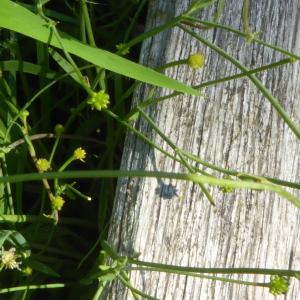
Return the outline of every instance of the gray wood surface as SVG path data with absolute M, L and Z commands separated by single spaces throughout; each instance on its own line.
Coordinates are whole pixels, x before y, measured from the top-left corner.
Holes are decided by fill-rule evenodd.
M 272 193 L 247 190 L 224 194 L 217 188 L 209 188 L 216 202 L 216 207 L 211 206 L 197 185 L 183 181 L 129 178 L 120 178 L 118 185 L 109 237 L 109 241 L 121 254 L 128 255 L 139 252 L 141 260 L 185 266 L 212 267 L 251 267 L 300 269 L 300 213 L 294 206 Z M 146 111 L 165 134 L 178 146 L 195 154 L 205 160 L 227 168 L 299 182 L 300 178 L 300 143 L 267 101 L 247 79 L 243 78 L 205 89 L 206 97 L 180 96 L 151 108 Z M 194 72 L 186 66 L 175 67 L 167 70 L 166 74 L 188 84 L 196 84 L 239 72 L 234 66 L 177 28 L 160 34 L 144 42 L 140 62 L 153 67 L 175 60 L 187 58 L 190 54 L 199 51 L 203 52 L 207 58 L 205 67 Z M 259 300 L 274 299 L 267 289 L 250 287 L 162 273 L 131 272 L 130 277 L 134 286 L 159 299 L 252 299 Z M 300 0 L 271 0 L 253 1 L 251 5 L 251 29 L 262 32 L 261 39 L 294 52 L 300 54 Z M 300 125 L 300 64 L 297 62 L 257 75 L 273 93 L 296 122 Z M 284 56 L 255 43 L 247 44 L 243 39 L 223 30 L 200 31 L 196 31 L 237 58 L 250 69 L 279 60 Z M 121 169 L 134 169 L 185 172 L 184 167 L 167 158 L 129 133 L 126 139 Z M 185 9 L 191 1 L 181 0 L 152 0 L 149 7 L 147 29 L 162 24 Z M 242 0 L 227 0 L 221 23 L 241 29 Z M 142 120 L 137 120 L 134 126 L 172 153 L 166 143 Z M 118 284 L 113 284 L 106 299 L 132 299 L 131 295 Z M 300 299 L 299 282 L 292 280 L 288 294 L 275 299 Z M 142 87 L 136 94 L 135 102 L 141 101 L 150 89 Z M 202 12 L 203 19 L 211 20 L 216 6 Z M 261 276 L 241 276 L 236 278 L 265 281 L 269 279 Z M 157 95 L 164 95 L 168 91 L 158 91 Z

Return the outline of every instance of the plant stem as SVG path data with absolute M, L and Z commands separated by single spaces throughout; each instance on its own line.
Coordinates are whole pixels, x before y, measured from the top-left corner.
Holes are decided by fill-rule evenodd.
M 300 275 L 300 271 L 295 270 L 275 269 L 251 268 L 204 268 L 186 267 L 169 265 L 157 263 L 141 261 L 133 258 L 128 257 L 128 263 L 133 264 L 138 266 L 149 267 L 158 269 L 162 270 L 175 271 L 180 271 L 192 273 L 202 273 L 225 274 L 252 274 L 273 275 L 288 276 L 293 277 L 296 275 Z
M 290 59 L 286 58 L 281 60 L 277 62 L 266 65 L 251 70 L 250 69 L 248 73 L 242 72 L 235 75 L 225 77 L 209 81 L 201 83 L 202 84 L 192 86 L 192 88 L 196 89 L 200 89 L 206 87 L 211 86 L 229 81 L 247 76 L 247 74 L 254 74 L 271 69 L 272 68 L 278 67 L 285 64 L 290 63 Z M 171 94 L 153 99 L 151 98 L 140 103 L 139 104 L 140 107 L 143 108 L 147 107 L 151 105 L 157 104 L 163 101 L 168 100 L 172 100 L 174 99 L 170 99 L 183 94 L 184 93 L 179 92 L 173 92 Z M 136 107 L 134 107 L 131 112 L 127 115 L 127 119 L 130 119 L 133 115 L 137 113 Z
M 214 28 L 218 28 L 226 30 L 230 32 L 232 32 L 238 35 L 246 38 L 247 34 L 234 28 L 227 25 L 223 25 L 218 23 L 210 22 L 201 20 L 197 18 L 184 16 L 182 19 L 181 23 L 186 23 L 186 21 L 190 21 L 192 23 L 188 24 L 192 27 L 194 22 L 203 24 Z M 300 60 L 300 56 L 294 53 L 288 51 L 280 47 L 276 46 L 275 46 L 264 41 L 254 37 L 253 40 L 255 42 L 262 45 L 286 55 L 297 60 Z
M 209 184 L 215 186 L 219 186 L 228 188 L 240 188 L 260 190 L 272 191 L 286 199 L 300 209 L 300 199 L 299 199 L 279 186 L 268 182 L 262 182 L 243 180 L 235 180 L 221 179 L 209 176 L 190 174 L 167 172 L 160 172 L 135 170 L 91 170 L 89 171 L 70 171 L 60 172 L 38 173 L 30 173 L 13 175 L 0 177 L 0 182 L 21 182 L 45 179 L 64 178 L 106 178 L 129 177 L 143 177 L 166 178 L 190 181 L 197 183 Z
M 246 75 L 269 101 L 278 113 L 283 120 L 290 128 L 297 137 L 300 140 L 300 128 L 289 116 L 283 108 L 279 102 L 269 91 L 262 83 L 257 77 L 249 72 L 250 70 L 243 65 L 237 60 L 220 48 L 192 31 L 181 25 L 178 25 L 181 29 L 188 33 L 199 41 L 206 45 L 229 61 L 234 65 L 244 72 Z
M 195 168 L 191 166 L 181 153 L 181 149 L 180 149 L 162 132 L 151 119 L 143 110 L 138 107 L 137 108 L 138 112 L 145 118 L 150 125 L 163 139 L 174 151 L 179 157 L 180 160 L 183 165 L 187 168 L 189 172 L 193 173 L 197 173 L 196 172 Z M 200 183 L 198 184 L 204 194 L 210 202 L 211 204 L 215 206 L 215 204 L 212 197 L 204 185 L 205 184 Z
M 72 285 L 72 283 L 53 283 L 51 284 L 45 284 L 33 285 L 19 286 L 15 287 L 7 288 L 0 289 L 0 294 L 9 293 L 20 291 L 29 290 L 44 289 L 63 288 Z
M 241 280 L 228 278 L 224 277 L 214 276 L 205 275 L 194 272 L 183 271 L 177 270 L 168 270 L 163 268 L 149 267 L 129 267 L 129 270 L 135 271 L 152 272 L 159 272 L 176 274 L 195 277 L 212 280 L 225 282 L 228 283 L 232 283 L 245 285 L 250 286 L 269 287 L 269 283 L 252 282 L 248 281 Z

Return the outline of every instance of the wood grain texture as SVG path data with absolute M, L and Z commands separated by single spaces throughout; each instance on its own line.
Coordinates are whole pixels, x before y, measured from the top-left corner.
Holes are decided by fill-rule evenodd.
M 210 205 L 197 185 L 183 181 L 128 178 L 120 178 L 118 185 L 108 241 L 122 254 L 129 255 L 138 252 L 141 260 L 186 266 L 213 267 L 251 267 L 300 269 L 300 212 L 285 200 L 272 193 L 246 190 L 225 194 L 216 188 L 209 188 L 217 204 L 215 208 Z M 267 101 L 247 79 L 243 78 L 206 89 L 204 98 L 180 96 L 151 108 L 146 111 L 165 134 L 178 146 L 195 154 L 205 160 L 224 167 L 260 175 L 267 175 L 300 182 L 300 143 Z M 175 60 L 186 58 L 192 53 L 202 51 L 207 58 L 205 68 L 193 72 L 186 66 L 174 67 L 165 73 L 188 84 L 195 84 L 237 73 L 237 69 L 206 47 L 200 44 L 181 30 L 177 28 L 160 34 L 144 42 L 140 62 L 153 67 Z M 134 286 L 159 299 L 250 299 L 261 300 L 274 299 L 267 289 L 249 287 L 161 273 L 131 272 L 130 277 Z M 267 0 L 263 1 L 251 1 L 251 30 L 262 32 L 261 39 L 294 52 L 300 54 L 300 2 L 296 0 Z M 300 124 L 300 64 L 297 62 L 257 75 L 279 100 L 294 121 Z M 196 31 L 225 50 L 251 69 L 281 59 L 283 55 L 254 43 L 247 45 L 243 39 L 223 30 Z M 125 144 L 121 168 L 135 170 L 186 171 L 184 167 L 152 149 L 129 132 Z M 190 1 L 176 0 L 151 0 L 149 4 L 147 29 L 163 23 L 186 8 Z M 241 29 L 242 0 L 227 0 L 221 23 Z M 137 120 L 135 127 L 172 153 L 164 141 L 142 120 Z M 107 299 L 131 299 L 131 294 L 116 283 L 111 286 Z M 288 294 L 277 299 L 299 299 L 300 289 L 299 283 L 293 280 Z M 136 93 L 135 103 L 142 100 L 149 89 L 143 87 Z M 210 20 L 216 8 L 212 8 L 202 13 L 203 19 Z M 240 276 L 246 280 L 269 280 L 261 276 Z M 164 95 L 168 91 L 157 91 L 157 95 Z

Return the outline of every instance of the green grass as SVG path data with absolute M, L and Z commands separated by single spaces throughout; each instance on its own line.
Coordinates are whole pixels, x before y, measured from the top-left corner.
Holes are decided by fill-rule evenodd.
M 185 13 L 162 25 L 147 32 L 136 34 L 137 28 L 142 27 L 147 5 L 147 0 L 105 1 L 97 5 L 84 0 L 76 1 L 60 1 L 58 6 L 54 1 L 26 1 L 15 3 L 8 0 L 1 0 L 0 19 L 0 72 L 0 248 L 0 293 L 8 299 L 97 299 L 112 280 L 118 280 L 131 291 L 136 299 L 140 296 L 150 299 L 155 299 L 132 286 L 127 275 L 129 270 L 138 270 L 174 273 L 267 288 L 274 294 L 286 293 L 288 277 L 300 277 L 300 271 L 268 269 L 204 269 L 197 266 L 190 268 L 143 262 L 134 257 L 122 257 L 106 243 L 106 238 L 114 197 L 117 178 L 122 176 L 168 178 L 196 182 L 213 206 L 215 201 L 209 190 L 209 186 L 217 186 L 226 193 L 235 189 L 253 189 L 274 192 L 300 209 L 300 200 L 285 188 L 300 189 L 299 183 L 245 173 L 241 170 L 231 170 L 215 165 L 181 149 L 167 136 L 144 111 L 146 107 L 173 100 L 178 94 L 201 95 L 201 88 L 243 77 L 250 79 L 294 134 L 300 139 L 300 127 L 292 120 L 269 90 L 257 79 L 256 74 L 298 60 L 300 56 L 257 39 L 249 26 L 249 1 L 245 1 L 243 16 L 244 32 L 218 23 L 226 2 L 219 1 L 213 22 L 200 20 L 194 17 L 195 12 L 215 4 L 214 0 L 198 0 Z M 189 87 L 162 74 L 161 70 L 180 64 L 188 64 L 188 59 L 172 62 L 153 70 L 137 63 L 141 42 L 160 32 L 177 26 L 236 66 L 241 72 L 233 76 L 214 79 L 199 86 Z M 198 25 L 231 31 L 249 41 L 256 42 L 285 54 L 285 58 L 277 62 L 251 70 L 220 48 L 194 33 L 190 28 Z M 125 131 L 130 131 L 151 147 L 178 162 L 185 168 L 185 173 L 147 172 L 139 170 L 123 171 L 119 169 Z M 134 91 L 142 82 L 153 86 L 152 90 L 162 88 L 170 90 L 169 95 L 157 98 L 150 96 L 135 107 L 131 107 L 131 98 Z M 132 126 L 130 119 L 141 117 L 170 147 L 171 152 L 166 151 Z M 270 282 L 266 283 L 233 280 L 216 274 L 270 274 Z

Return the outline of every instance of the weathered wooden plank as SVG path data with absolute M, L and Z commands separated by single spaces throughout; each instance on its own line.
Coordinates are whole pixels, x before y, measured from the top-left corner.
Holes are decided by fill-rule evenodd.
M 109 241 L 120 253 L 130 255 L 138 251 L 141 260 L 186 266 L 223 267 L 300 268 L 300 215 L 298 210 L 286 201 L 271 193 L 251 191 L 237 191 L 226 195 L 216 188 L 210 189 L 217 204 L 214 209 L 205 198 L 198 186 L 191 183 L 166 180 L 121 178 L 118 183 L 116 199 L 110 230 Z M 246 78 L 205 89 L 206 98 L 180 96 L 146 110 L 160 128 L 177 146 L 189 151 L 208 161 L 221 166 L 259 175 L 275 176 L 287 180 L 300 181 L 300 143 L 267 101 Z M 141 62 L 151 66 L 157 66 L 170 61 L 186 58 L 192 53 L 202 51 L 207 59 L 205 68 L 193 72 L 186 66 L 175 67 L 167 71 L 168 75 L 190 84 L 195 84 L 237 73 L 237 69 L 206 47 L 192 39 L 180 29 L 176 28 L 160 34 L 143 44 Z M 151 295 L 161 299 L 275 299 L 266 289 L 249 287 L 160 273 L 147 273 L 131 272 L 130 277 L 133 285 Z M 251 1 L 251 26 L 253 30 L 262 32 L 261 39 L 300 54 L 300 2 L 296 0 L 266 0 L 262 1 Z M 258 76 L 273 93 L 296 122 L 300 125 L 300 66 L 298 62 L 263 73 Z M 257 44 L 246 44 L 244 40 L 223 30 L 196 31 L 234 56 L 247 66 L 252 68 L 279 60 L 284 56 Z M 143 143 L 132 134 L 128 134 L 125 144 L 121 169 L 133 169 L 169 171 L 185 171 L 183 167 Z M 174 0 L 151 0 L 147 25 L 148 29 L 163 23 L 186 8 L 190 1 Z M 242 0 L 227 0 L 221 23 L 242 29 L 241 22 Z M 138 120 L 135 126 L 169 151 L 169 147 L 148 126 L 145 121 Z M 114 284 L 107 299 L 131 299 L 130 293 L 123 290 L 118 284 Z M 284 299 L 299 299 L 300 289 L 298 284 L 293 281 L 290 290 Z M 145 88 L 136 93 L 135 102 L 140 101 L 146 94 Z M 202 13 L 204 19 L 210 19 L 214 12 L 215 7 Z M 256 280 L 265 278 L 257 276 L 243 277 L 243 279 Z

